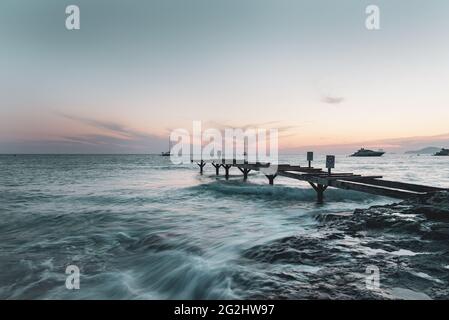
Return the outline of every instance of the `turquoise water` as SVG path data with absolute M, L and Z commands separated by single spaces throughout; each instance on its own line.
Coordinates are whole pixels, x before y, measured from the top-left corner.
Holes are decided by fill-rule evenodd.
M 229 181 L 215 174 L 214 168 L 208 164 L 202 177 L 195 165 L 172 165 L 168 157 L 144 155 L 4 155 L 0 159 L 0 298 L 21 299 L 166 299 L 261 298 L 408 298 L 420 295 L 431 298 L 448 298 L 449 239 L 429 237 L 429 231 L 449 229 L 449 224 L 429 222 L 418 215 L 404 215 L 399 211 L 393 214 L 353 212 L 358 208 L 390 204 L 396 200 L 355 192 L 328 189 L 324 206 L 315 203 L 315 193 L 307 184 L 281 177 L 275 179 L 275 186 L 269 186 L 265 177 L 255 173 L 250 174 L 248 182 L 243 182 L 240 172 L 234 168 Z M 388 154 L 381 158 L 366 159 L 337 156 L 337 171 L 384 175 L 388 179 L 449 187 L 449 158 Z M 376 291 L 366 289 L 365 270 L 368 265 L 377 265 L 381 271 L 380 288 Z M 79 266 L 81 273 L 80 290 L 67 290 L 65 268 L 69 265 Z M 304 155 L 282 157 L 282 162 L 305 164 Z M 324 156 L 318 156 L 314 166 L 324 163 Z

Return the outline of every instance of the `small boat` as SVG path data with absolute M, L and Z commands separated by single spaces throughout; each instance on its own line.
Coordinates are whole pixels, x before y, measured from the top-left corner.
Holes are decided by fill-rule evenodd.
M 374 151 L 362 148 L 350 156 L 353 157 L 378 157 L 382 156 L 385 152 L 381 151 Z
M 170 143 L 170 139 L 169 137 L 169 142 L 168 146 L 169 146 L 169 151 L 167 151 L 163 152 L 159 155 L 164 157 L 168 156 L 171 156 L 171 152 L 170 150 L 171 150 L 170 146 L 171 148 Z
M 449 156 L 449 149 L 442 148 L 442 150 L 434 154 L 434 156 Z

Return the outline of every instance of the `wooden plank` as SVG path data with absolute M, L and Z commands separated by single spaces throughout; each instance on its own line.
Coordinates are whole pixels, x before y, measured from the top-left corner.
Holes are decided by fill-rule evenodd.
M 323 177 L 331 178 L 346 177 L 351 178 L 349 177 L 360 176 L 362 175 L 356 175 L 352 173 L 339 173 L 331 174 L 323 173 L 325 174 L 320 173 L 318 174 L 316 174 L 316 176 Z
M 236 164 L 232 165 L 241 168 L 255 170 L 259 170 L 261 168 L 265 168 L 269 167 L 269 165 L 263 164 L 250 164 L 246 163 L 248 164 Z
M 414 197 L 418 197 L 426 193 L 421 193 L 410 191 L 401 190 L 395 189 L 391 189 L 383 187 L 363 184 L 355 182 L 343 181 L 337 180 L 335 181 L 331 181 L 331 185 L 330 183 L 329 186 L 336 187 L 342 189 L 358 191 L 378 195 L 395 198 L 402 199 L 408 199 Z
M 302 168 L 293 169 L 295 170 L 290 169 L 286 170 L 280 170 L 278 171 L 293 172 L 300 172 L 305 174 L 316 175 L 320 174 L 323 172 L 321 168 L 316 168 L 300 167 Z
M 340 176 L 332 177 L 334 176 L 328 177 L 326 178 L 329 180 L 345 180 L 352 181 L 363 182 L 366 178 L 366 176 L 357 175 L 353 175 L 353 176 Z M 370 176 L 371 179 L 378 178 L 382 178 L 382 176 Z
M 366 177 L 365 178 L 363 182 L 369 184 L 386 187 L 398 189 L 414 191 L 419 192 L 429 192 L 444 191 L 448 189 L 446 189 L 429 186 L 414 184 L 400 182 L 385 180 L 380 180 L 376 178 Z
M 296 179 L 302 181 L 309 181 L 309 179 L 308 175 L 295 173 L 286 171 L 280 171 L 282 172 L 278 172 L 278 175 L 290 178 Z
M 278 165 L 278 171 L 298 171 L 303 169 L 304 168 L 298 165 L 297 166 L 291 165 Z

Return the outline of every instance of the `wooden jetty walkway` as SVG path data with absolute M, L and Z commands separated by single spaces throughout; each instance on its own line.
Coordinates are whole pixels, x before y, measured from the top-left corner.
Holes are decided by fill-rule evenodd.
M 234 159 L 207 160 L 191 161 L 197 163 L 200 169 L 200 173 L 203 174 L 203 167 L 208 163 L 213 165 L 218 176 L 220 172 L 220 168 L 224 168 L 226 180 L 229 178 L 229 172 L 232 167 L 237 168 L 243 175 L 243 179 L 247 181 L 249 172 L 254 171 L 260 171 L 267 177 L 269 184 L 273 185 L 276 177 L 281 176 L 307 182 L 313 187 L 317 194 L 317 203 L 323 203 L 325 190 L 329 187 L 362 192 L 377 195 L 400 199 L 406 199 L 425 196 L 431 193 L 442 191 L 449 191 L 448 189 L 381 179 L 384 177 L 377 175 L 367 176 L 351 173 L 333 173 L 332 170 L 335 165 L 335 156 L 327 156 L 326 161 L 327 172 L 320 168 L 315 168 L 310 165 L 313 159 L 313 152 L 307 153 L 308 166 L 281 164 L 274 166 L 275 171 L 268 173 L 266 169 L 270 168 L 270 164 L 257 162 L 252 164 L 242 160 L 238 161 Z

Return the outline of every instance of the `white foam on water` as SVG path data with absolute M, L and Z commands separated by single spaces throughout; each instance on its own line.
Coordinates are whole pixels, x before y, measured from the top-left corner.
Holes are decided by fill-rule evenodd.
M 417 292 L 409 289 L 396 287 L 392 288 L 390 292 L 394 299 L 411 300 L 433 300 L 426 294 L 421 292 Z

